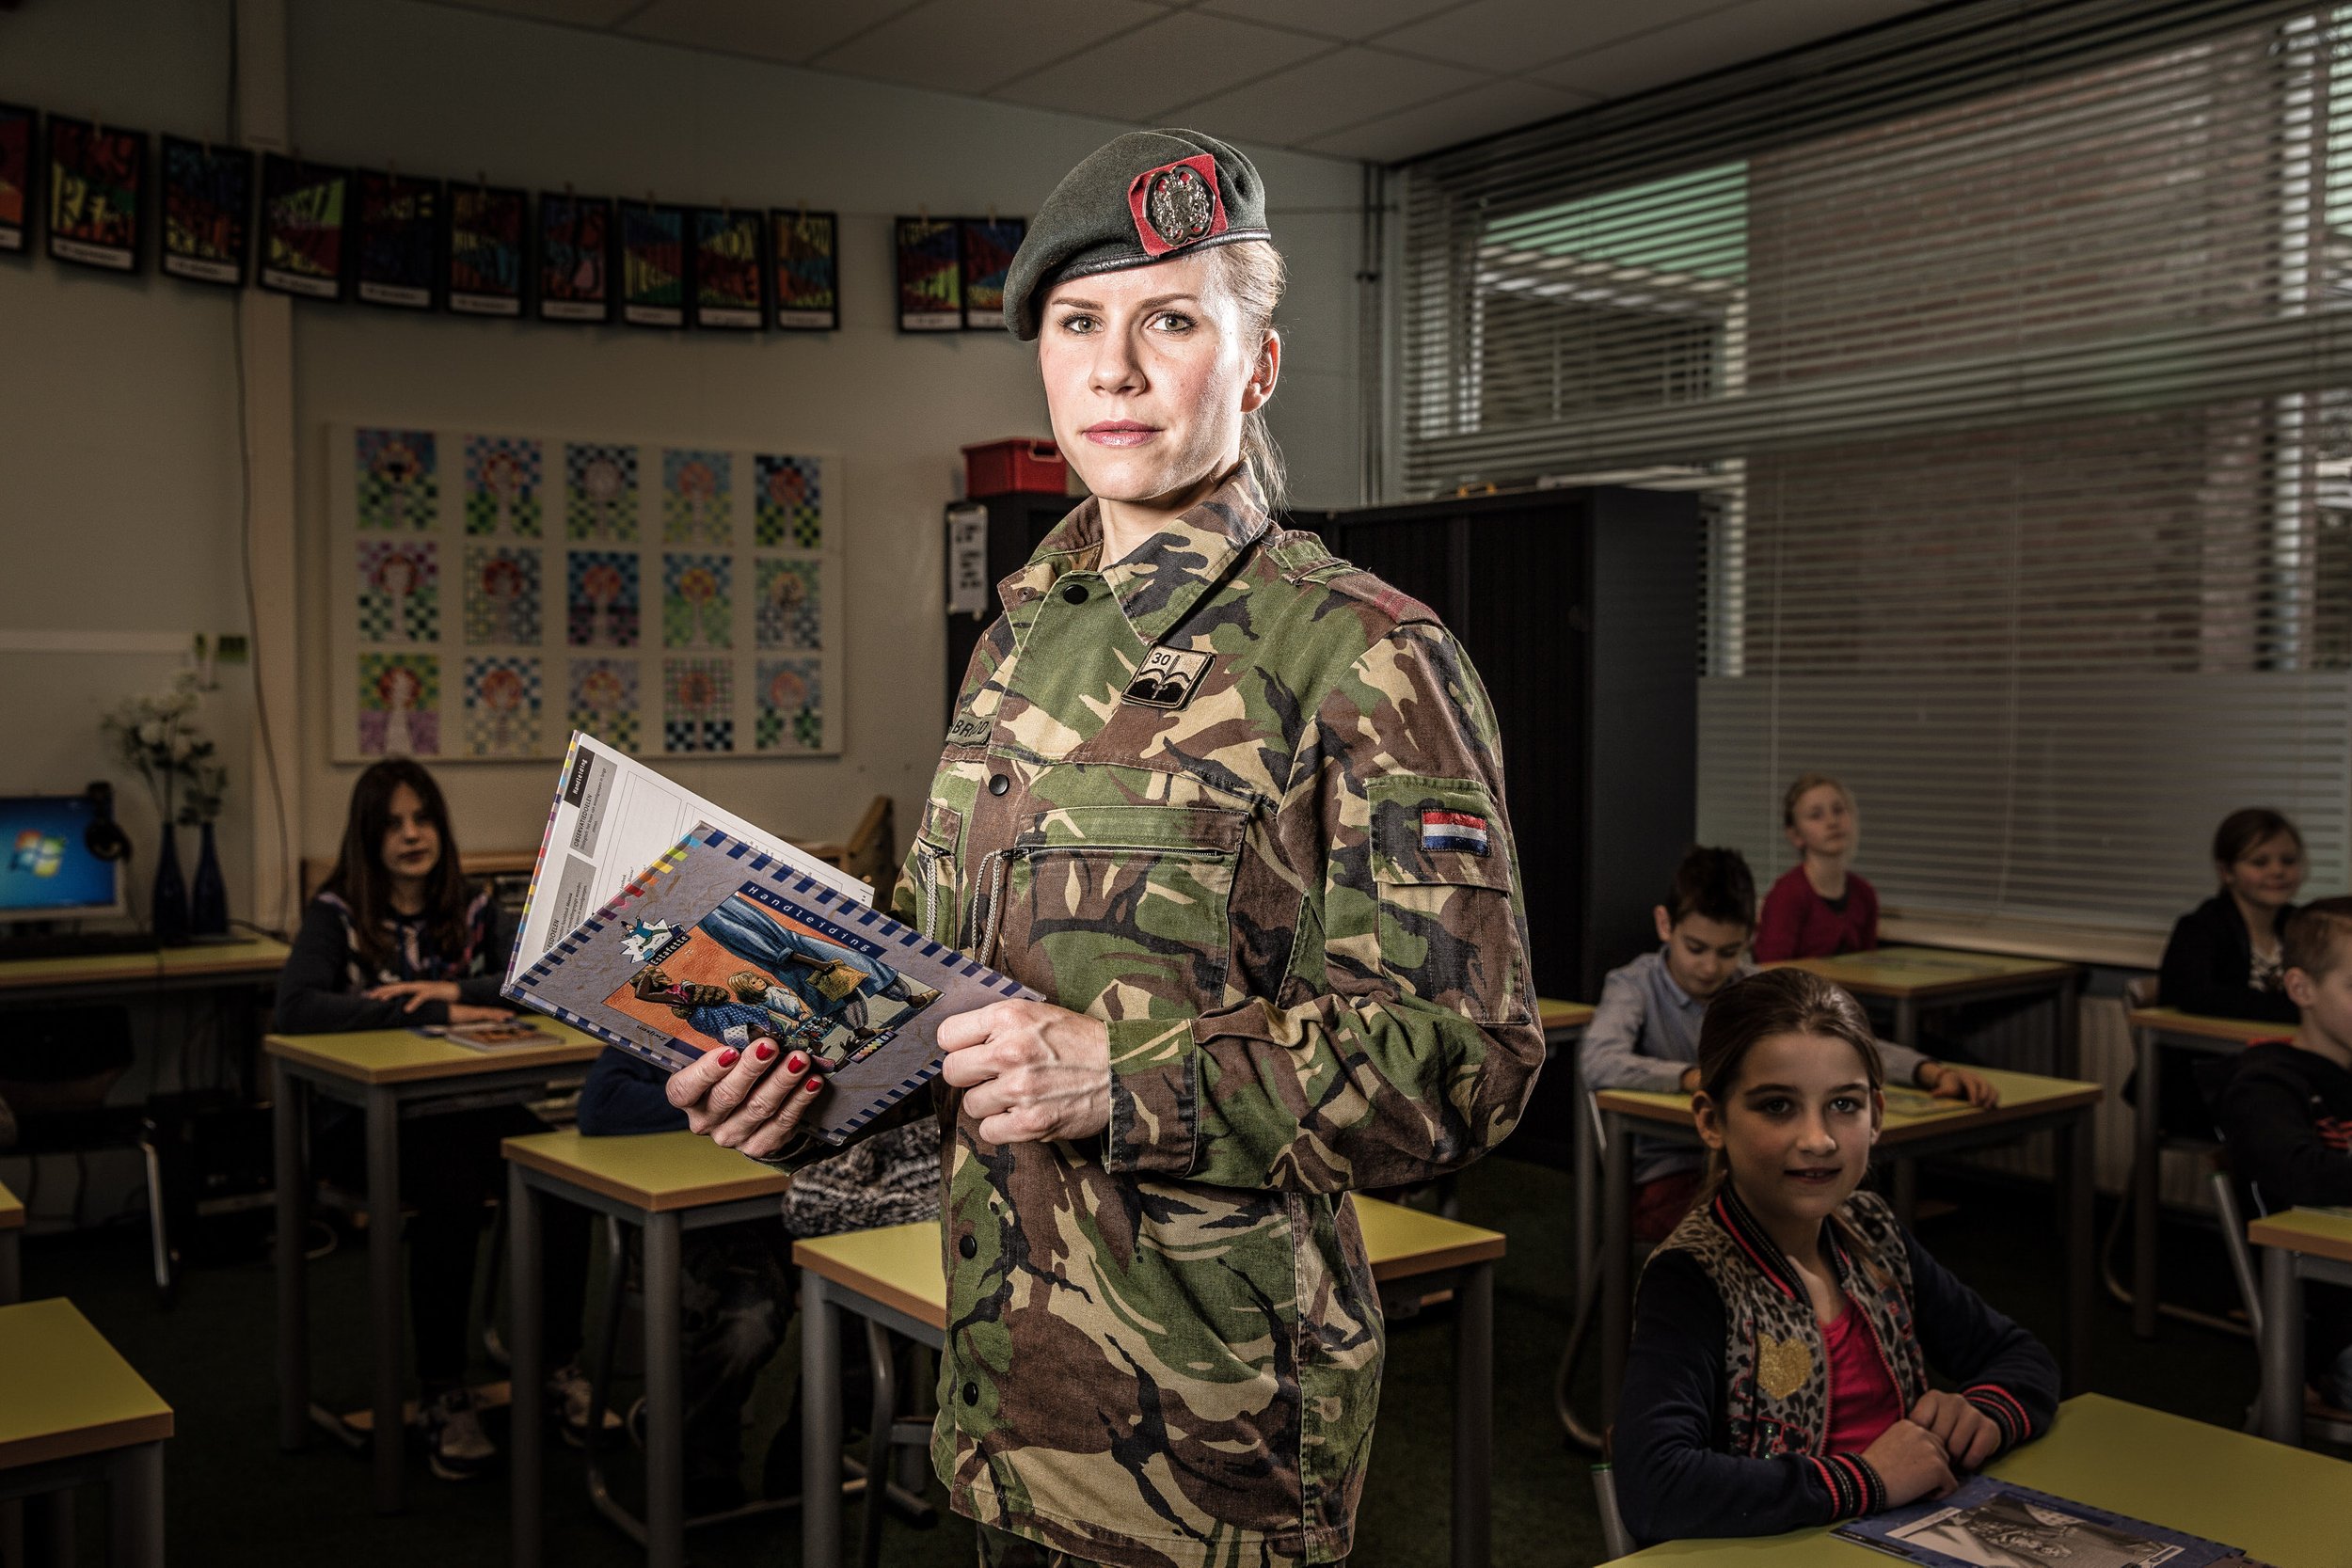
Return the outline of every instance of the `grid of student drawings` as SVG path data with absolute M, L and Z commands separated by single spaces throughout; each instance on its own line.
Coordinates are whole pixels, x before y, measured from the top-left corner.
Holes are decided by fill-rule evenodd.
M 441 761 L 558 757 L 574 727 L 628 752 L 779 757 L 839 753 L 843 726 L 827 700 L 842 689 L 842 512 L 837 462 L 819 454 L 667 441 L 385 426 L 330 427 L 334 756 L 342 762 L 402 754 Z

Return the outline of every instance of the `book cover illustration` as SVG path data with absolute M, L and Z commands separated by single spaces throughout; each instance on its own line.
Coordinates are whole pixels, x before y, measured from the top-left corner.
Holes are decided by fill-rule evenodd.
M 2053 1562 L 2082 1568 L 2206 1568 L 2239 1560 L 2233 1547 L 1980 1475 L 1939 1501 L 1916 1503 L 1846 1524 L 1836 1533 L 1930 1568 L 2045 1568 Z
M 826 1083 L 809 1129 L 835 1146 L 939 1070 L 936 1031 L 943 1019 L 1008 997 L 1031 995 L 1025 988 L 797 871 L 740 839 L 704 824 L 629 883 L 619 895 L 508 984 L 507 994 L 675 1071 L 711 1049 L 751 1049 L 763 1039 L 810 1054 Z

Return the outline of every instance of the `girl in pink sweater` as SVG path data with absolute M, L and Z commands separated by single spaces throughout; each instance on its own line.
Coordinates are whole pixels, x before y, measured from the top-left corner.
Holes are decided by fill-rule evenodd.
M 1801 855 L 1800 863 L 1776 881 L 1763 902 L 1753 951 L 1758 963 L 1870 950 L 1878 945 L 1878 899 L 1869 882 L 1846 868 L 1859 832 L 1853 799 L 1835 777 L 1811 771 L 1796 779 L 1784 797 L 1784 828 L 1790 844 Z

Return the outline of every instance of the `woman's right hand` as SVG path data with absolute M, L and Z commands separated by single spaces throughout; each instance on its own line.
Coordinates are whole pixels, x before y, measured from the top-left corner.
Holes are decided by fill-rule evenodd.
M 448 1022 L 453 1025 L 492 1022 L 511 1019 L 514 1015 L 512 1009 L 452 1002 L 448 1006 Z
M 1957 1486 L 1943 1442 L 1928 1429 L 1909 1419 L 1896 1421 L 1867 1449 L 1861 1456 L 1878 1475 L 1886 1491 L 1886 1506 L 1896 1507 L 1925 1497 L 1939 1497 L 1951 1492 Z
M 726 1049 L 706 1053 L 671 1077 L 665 1089 L 671 1104 L 687 1114 L 690 1130 L 756 1159 L 770 1159 L 797 1140 L 801 1124 L 824 1085 L 805 1050 L 780 1048 L 774 1040 L 761 1038 L 748 1050 Z

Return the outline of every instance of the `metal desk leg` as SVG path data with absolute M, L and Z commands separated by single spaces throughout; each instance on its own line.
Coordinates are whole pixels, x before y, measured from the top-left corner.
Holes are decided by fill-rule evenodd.
M 2260 1435 L 2280 1443 L 2299 1446 L 2302 1426 L 2304 1342 L 2303 1289 L 2293 1254 L 2280 1247 L 2263 1247 L 2264 1331 L 2260 1350 L 2262 1376 L 2259 1414 Z
M 306 1446 L 309 1430 L 307 1291 L 305 1245 L 310 1177 L 305 1157 L 304 1128 L 309 1087 L 281 1059 L 272 1058 L 275 1239 L 274 1257 L 277 1294 L 279 1418 L 278 1439 L 282 1450 L 293 1451 Z
M 1481 1263 L 1465 1272 L 1455 1321 L 1455 1390 L 1452 1492 L 1452 1568 L 1488 1568 L 1491 1560 L 1491 1485 L 1494 1276 L 1491 1263 Z
M 1628 1117 L 1606 1112 L 1601 1251 L 1602 1313 L 1601 1332 L 1602 1417 L 1604 1429 L 1613 1425 L 1626 1362 L 1630 1325 L 1630 1294 L 1631 1124 Z
M 1585 1277 L 1593 1259 L 1600 1172 L 1588 1093 L 1581 1077 L 1581 1037 L 1571 1049 L 1570 1065 L 1571 1076 L 1569 1102 L 1575 1110 L 1571 1142 L 1574 1182 L 1574 1256 L 1571 1260 L 1571 1277 L 1576 1300 L 1581 1300 L 1594 1282 Z
M 2054 1129 L 2054 1175 L 2060 1187 L 2063 1216 L 2062 1243 L 2065 1248 L 2065 1299 L 2061 1366 L 2063 1393 L 2073 1395 L 2088 1389 L 2095 1253 L 2098 1247 L 2093 1211 L 2093 1127 L 2088 1107 L 2060 1119 Z
M 644 1311 L 646 1386 L 646 1516 L 647 1558 L 651 1568 L 684 1568 L 683 1380 L 681 1227 L 676 1212 L 651 1212 L 644 1219 Z
M 373 1374 L 373 1449 L 375 1504 L 378 1513 L 396 1513 L 403 1508 L 405 1433 L 402 1377 L 403 1329 L 401 1259 L 402 1210 L 400 1201 L 397 1102 L 385 1089 L 371 1086 L 366 1101 L 370 1284 L 370 1324 Z
M 0 1231 L 0 1306 L 15 1304 L 22 1296 L 22 1282 L 20 1239 L 17 1229 Z
M 2131 1200 L 2133 1204 L 2133 1331 L 2140 1339 L 2153 1338 L 2157 1323 L 2156 1257 L 2158 1243 L 2160 1168 L 2158 1116 L 2161 1097 L 2159 1053 L 2153 1030 L 2136 1030 L 2137 1085 L 2137 1099 L 2135 1113 Z
M 802 1346 L 803 1362 L 800 1385 L 803 1433 L 803 1535 L 802 1562 L 811 1564 L 834 1564 L 841 1561 L 842 1530 L 841 1471 L 842 1421 L 840 1374 L 841 1309 L 829 1298 L 826 1281 L 812 1270 L 801 1270 Z
M 2080 1025 L 2081 976 L 2078 972 L 2060 983 L 2054 993 L 2053 1002 L 2057 1014 L 2054 1032 L 2055 1075 L 2066 1079 L 2079 1079 L 2081 1063 Z
M 514 1568 L 539 1568 L 543 1546 L 544 1432 L 535 1393 L 544 1378 L 540 1306 L 543 1288 L 540 1197 L 538 1192 L 525 1181 L 521 1166 L 509 1164 L 507 1183 L 509 1297 L 513 1308 L 509 1326 L 511 1412 L 511 1552 Z
M 109 1568 L 165 1568 L 163 1444 L 159 1441 L 136 1445 L 119 1451 L 107 1463 L 110 1544 Z
M 1895 1043 L 1914 1051 L 1918 1051 L 1918 1010 L 1915 999 L 1908 996 L 1895 998 L 1894 1008 L 1894 1022 Z

